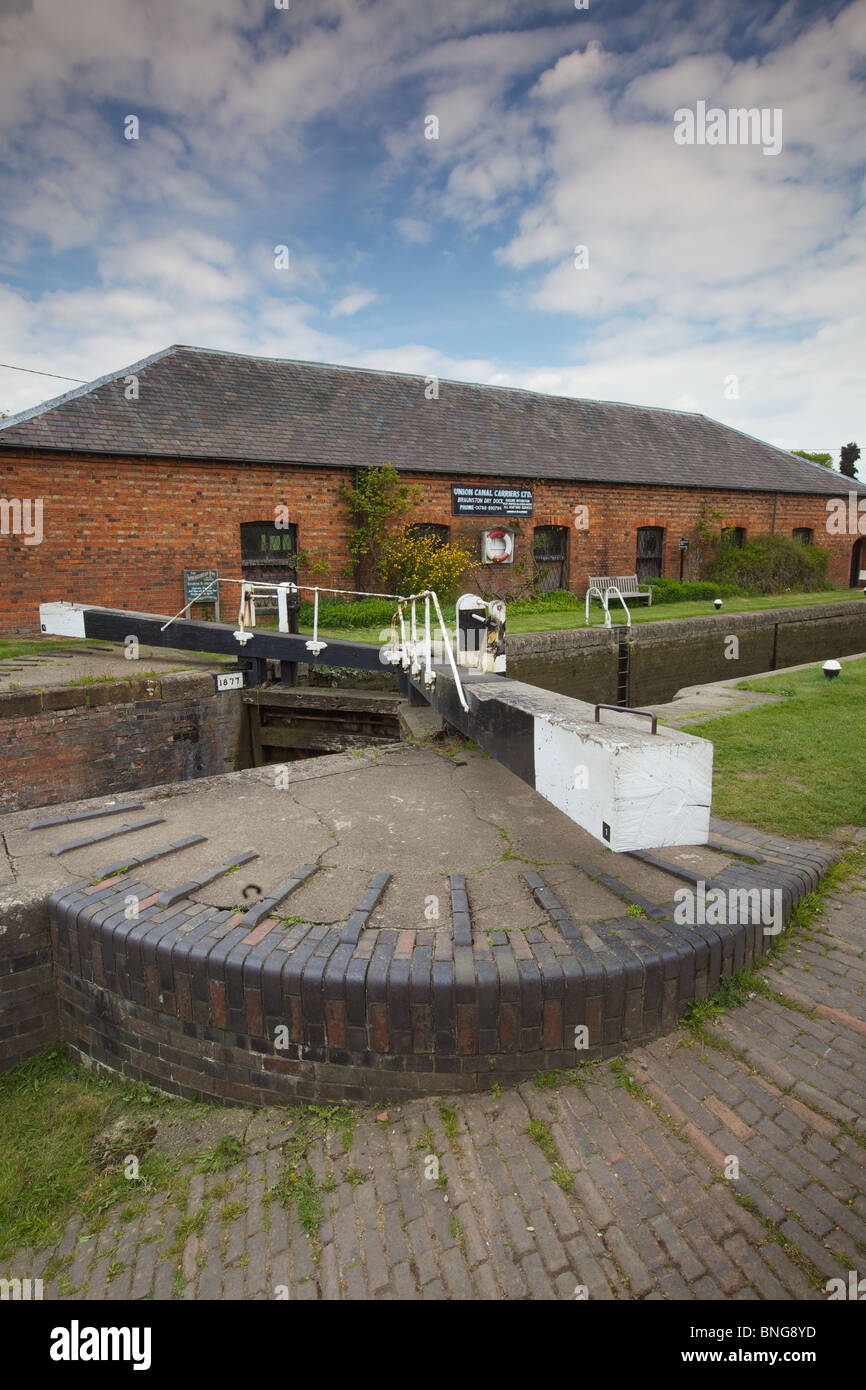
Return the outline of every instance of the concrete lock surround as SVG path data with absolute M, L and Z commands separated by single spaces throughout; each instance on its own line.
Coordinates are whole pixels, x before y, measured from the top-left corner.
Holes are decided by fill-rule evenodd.
M 755 961 L 767 945 L 760 923 L 681 927 L 673 921 L 673 892 L 685 886 L 781 890 L 785 919 L 835 858 L 829 847 L 793 841 L 713 820 L 710 845 L 619 855 L 605 849 L 496 762 L 469 750 L 452 759 L 428 747 L 396 746 L 290 764 L 279 787 L 274 766 L 138 792 L 128 812 L 79 820 L 82 810 L 106 809 L 106 798 L 4 817 L 2 827 L 11 862 L 0 868 L 0 987 L 7 1023 L 0 1030 L 0 1065 L 9 1066 L 59 1036 L 82 1061 L 187 1097 L 257 1105 L 303 1099 L 393 1099 L 429 1092 L 479 1089 L 620 1050 L 672 1030 L 685 1004 L 714 990 L 719 979 Z M 576 1030 L 586 1026 L 588 1046 L 575 1049 Z M 118 836 L 117 824 L 153 823 Z M 61 823 L 28 830 L 35 818 Z M 647 915 L 627 915 L 630 902 Z

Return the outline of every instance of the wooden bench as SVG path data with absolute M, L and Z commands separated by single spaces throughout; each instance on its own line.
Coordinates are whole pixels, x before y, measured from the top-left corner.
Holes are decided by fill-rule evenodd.
M 639 582 L 636 574 L 614 577 L 589 577 L 587 597 L 594 595 L 605 605 L 605 595 L 612 586 L 618 589 L 623 598 L 647 598 L 650 606 L 652 602 L 652 589 L 643 590 L 639 589 Z

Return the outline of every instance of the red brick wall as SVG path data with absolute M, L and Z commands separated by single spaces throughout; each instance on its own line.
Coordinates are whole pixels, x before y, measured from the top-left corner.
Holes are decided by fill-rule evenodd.
M 42 708 L 50 693 L 0 694 L 0 745 L 3 749 L 3 775 L 0 784 L 0 814 L 230 772 L 247 763 L 245 712 L 237 694 L 214 695 L 211 677 L 167 677 L 152 683 L 157 691 L 153 698 L 131 698 L 131 687 L 123 682 L 50 691 L 51 705 L 76 704 L 77 708 Z M 172 698 L 172 685 L 178 687 L 181 678 L 192 690 L 196 685 L 208 694 Z M 86 709 L 80 698 L 99 700 L 99 704 Z
M 290 520 L 298 525 L 300 546 L 326 565 L 316 582 L 337 587 L 354 587 L 346 575 L 345 518 L 337 488 L 351 476 L 343 470 L 84 456 L 71 458 L 0 451 L 0 497 L 44 499 L 43 543 L 27 546 L 21 536 L 0 535 L 0 633 L 37 633 L 39 602 L 63 599 L 174 614 L 183 604 L 183 568 L 217 566 L 222 577 L 241 576 L 240 523 L 273 519 L 275 507 L 286 504 Z M 637 527 L 650 524 L 665 527 L 664 575 L 679 577 L 679 536 L 690 534 L 703 505 L 721 507 L 726 524 L 743 526 L 751 535 L 772 529 L 774 495 L 557 483 L 528 479 L 501 480 L 534 490 L 534 516 L 520 521 L 514 566 L 484 566 L 477 583 L 493 593 L 526 586 L 531 573 L 532 528 L 539 524 L 569 527 L 569 588 L 583 593 L 589 574 L 634 573 Z M 847 586 L 853 537 L 827 537 L 825 498 L 779 494 L 774 529 L 789 535 L 795 526 L 812 526 L 816 542 L 832 551 L 830 577 L 836 585 Z M 463 536 L 476 545 L 479 531 L 504 519 L 451 517 L 451 482 L 490 484 L 491 478 L 410 477 L 424 487 L 425 497 L 408 519 L 449 524 L 453 540 Z M 574 528 L 575 506 L 589 507 L 589 529 L 583 532 Z M 232 619 L 233 598 L 224 598 L 223 618 Z

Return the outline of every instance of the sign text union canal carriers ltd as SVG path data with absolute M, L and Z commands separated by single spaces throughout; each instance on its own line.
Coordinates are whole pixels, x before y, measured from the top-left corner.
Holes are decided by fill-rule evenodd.
M 452 515 L 480 515 L 530 517 L 533 513 L 533 495 L 530 489 L 498 487 L 481 487 L 452 485 Z

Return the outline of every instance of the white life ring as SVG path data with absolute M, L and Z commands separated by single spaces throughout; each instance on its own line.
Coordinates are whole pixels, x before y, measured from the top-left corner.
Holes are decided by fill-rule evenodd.
M 503 529 L 497 529 L 486 532 L 486 547 L 488 561 L 494 563 L 505 563 L 509 561 L 513 553 L 513 539 L 509 533 Z M 490 541 L 500 540 L 504 543 L 501 553 L 493 553 L 490 548 Z

